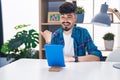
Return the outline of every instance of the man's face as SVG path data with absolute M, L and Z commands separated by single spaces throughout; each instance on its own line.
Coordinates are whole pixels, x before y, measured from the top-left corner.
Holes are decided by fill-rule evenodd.
M 76 18 L 76 14 L 74 13 L 70 13 L 66 14 L 62 14 L 61 17 L 61 22 L 63 30 L 67 31 L 71 30 L 74 24 L 75 24 Z

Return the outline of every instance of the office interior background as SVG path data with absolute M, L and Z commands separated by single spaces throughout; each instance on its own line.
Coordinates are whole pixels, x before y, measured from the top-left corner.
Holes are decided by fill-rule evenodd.
M 13 37 L 16 32 L 17 31 L 13 28 L 17 25 L 22 24 L 31 24 L 31 27 L 28 27 L 28 29 L 34 28 L 35 29 L 39 32 L 39 0 L 1 0 L 2 19 L 3 29 L 3 42 L 7 41 L 8 40 L 12 37 Z M 85 10 L 85 15 L 83 24 L 77 24 L 77 25 L 82 27 L 87 28 L 91 35 L 93 39 L 95 44 L 97 45 L 100 50 L 104 50 L 104 42 L 103 38 L 102 38 L 105 33 L 110 32 L 114 33 L 115 35 L 115 39 L 114 46 L 115 50 L 116 48 L 120 48 L 120 36 L 119 38 L 120 30 L 120 24 L 117 23 L 120 22 L 120 21 L 113 13 L 113 17 L 114 23 L 112 23 L 110 27 L 98 26 L 91 24 L 91 21 L 93 17 L 93 13 L 95 16 L 100 10 L 101 4 L 104 4 L 106 2 L 110 8 L 116 8 L 119 12 L 120 10 L 120 0 L 94 0 L 94 2 L 93 4 L 93 0 L 76 0 L 78 6 L 82 6 Z M 66 0 L 69 1 L 73 1 L 71 0 Z M 94 8 L 94 12 L 93 11 Z M 93 6 L 94 4 L 94 7 Z M 39 47 L 38 48 L 39 50 Z

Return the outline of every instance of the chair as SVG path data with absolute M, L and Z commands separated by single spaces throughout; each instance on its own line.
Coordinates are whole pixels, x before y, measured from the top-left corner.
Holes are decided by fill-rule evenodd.
M 117 49 L 115 50 L 111 53 L 109 54 L 105 61 L 110 62 L 120 62 L 120 49 Z

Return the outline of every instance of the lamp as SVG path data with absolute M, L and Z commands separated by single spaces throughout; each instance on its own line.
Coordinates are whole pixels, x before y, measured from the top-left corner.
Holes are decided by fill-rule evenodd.
M 110 17 L 108 16 L 107 11 L 114 13 L 118 18 L 120 21 L 120 14 L 118 10 L 109 8 L 108 10 L 108 4 L 107 6 L 106 1 L 104 5 L 103 3 L 101 7 L 100 13 L 95 16 L 92 20 L 92 23 L 97 25 L 106 26 L 110 26 L 111 24 Z M 119 63 L 117 64 L 113 64 L 113 67 L 119 69 L 120 69 L 120 64 Z
M 110 26 L 111 24 L 110 18 L 107 13 L 108 8 L 108 4 L 107 6 L 106 1 L 104 5 L 103 3 L 101 7 L 100 13 L 95 16 L 92 20 L 92 23 L 97 25 L 106 26 Z
M 120 20 L 120 13 L 116 8 L 112 9 L 113 8 L 108 8 L 108 12 L 110 12 L 114 13 L 119 20 Z

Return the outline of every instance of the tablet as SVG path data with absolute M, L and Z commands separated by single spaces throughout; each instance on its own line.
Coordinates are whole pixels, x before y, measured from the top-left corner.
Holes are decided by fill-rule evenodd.
M 46 58 L 49 66 L 56 66 L 61 67 L 65 67 L 64 57 L 63 50 L 63 45 L 53 45 L 47 44 L 44 46 L 45 50 Z

